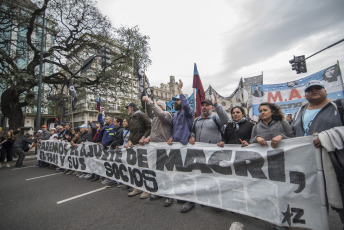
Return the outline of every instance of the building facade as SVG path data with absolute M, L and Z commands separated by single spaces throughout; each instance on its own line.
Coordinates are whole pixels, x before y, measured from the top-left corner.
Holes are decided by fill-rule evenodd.
M 161 83 L 159 88 L 154 86 L 150 87 L 152 94 L 154 98 L 154 101 L 159 100 L 161 100 L 167 102 L 171 100 L 172 98 L 178 94 L 178 84 L 175 80 L 175 77 L 171 75 L 170 77 L 170 81 L 167 83 Z

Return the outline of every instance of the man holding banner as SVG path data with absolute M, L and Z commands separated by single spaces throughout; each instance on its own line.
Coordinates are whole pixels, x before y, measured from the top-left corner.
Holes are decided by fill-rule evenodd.
M 337 147 L 335 150 L 330 151 L 328 146 L 337 145 L 337 142 L 343 143 L 343 138 L 342 134 L 338 139 L 334 138 L 336 133 L 343 134 L 339 131 L 331 128 L 342 126 L 343 110 L 340 99 L 335 102 L 327 98 L 327 92 L 324 85 L 321 81 L 312 80 L 305 86 L 305 97 L 309 103 L 302 106 L 296 114 L 292 126 L 296 136 L 307 136 L 316 134 L 316 137 L 313 142 L 315 147 L 318 148 L 325 146 L 321 151 L 325 151 L 326 157 L 330 156 L 331 161 L 330 168 L 326 168 L 324 163 L 325 177 L 327 180 L 327 194 L 329 201 L 329 205 L 337 210 L 343 224 L 344 224 L 344 210 L 343 208 L 344 204 L 343 200 L 344 190 L 344 180 L 343 176 L 344 172 L 344 168 L 339 162 L 343 160 L 342 153 L 343 155 L 343 149 Z M 335 193 L 333 187 L 328 186 L 332 185 L 327 176 L 333 168 L 336 175 L 341 195 Z M 333 201 L 332 197 L 336 197 Z
M 174 114 L 172 125 L 172 133 L 167 143 L 170 145 L 172 145 L 174 141 L 179 142 L 184 145 L 188 143 L 191 132 L 194 116 L 194 112 L 182 91 L 183 83 L 180 79 L 179 81 L 178 90 L 180 94 L 172 98 L 175 102 L 175 110 L 178 112 Z M 185 202 L 181 209 L 181 213 L 186 213 L 195 207 L 195 204 L 191 202 Z M 171 205 L 173 201 L 172 197 L 165 200 L 165 208 Z
M 223 109 L 221 105 L 218 106 L 216 93 L 214 93 L 214 101 L 209 100 L 205 100 L 201 103 L 202 107 L 202 115 L 196 118 L 193 124 L 191 135 L 189 142 L 191 144 L 195 144 L 195 142 L 200 142 L 216 144 L 222 140 L 221 132 L 221 128 L 228 122 L 229 118 L 227 114 Z M 218 115 L 213 114 L 214 106 Z

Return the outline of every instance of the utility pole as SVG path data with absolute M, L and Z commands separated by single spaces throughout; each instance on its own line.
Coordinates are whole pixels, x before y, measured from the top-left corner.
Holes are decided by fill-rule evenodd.
M 42 84 L 42 80 L 43 66 L 43 62 L 44 44 L 44 39 L 45 17 L 45 11 L 43 12 L 42 29 L 41 47 L 40 56 L 40 65 L 39 78 L 38 91 L 37 106 L 36 125 L 36 130 L 39 130 L 41 127 L 41 102 L 42 92 L 41 94 L 42 88 L 41 90 Z

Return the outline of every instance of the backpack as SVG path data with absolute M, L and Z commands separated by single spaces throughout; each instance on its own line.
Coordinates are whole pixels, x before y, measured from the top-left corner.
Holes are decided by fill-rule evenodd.
M 215 123 L 218 128 L 218 129 L 220 132 L 222 137 L 223 137 L 225 129 L 225 126 L 223 126 L 221 127 L 218 123 L 216 119 L 216 115 L 214 113 L 211 118 L 212 118 L 213 122 Z M 197 121 L 198 121 L 203 117 L 201 116 L 200 116 L 196 118 L 194 122 L 194 126 L 195 126 Z

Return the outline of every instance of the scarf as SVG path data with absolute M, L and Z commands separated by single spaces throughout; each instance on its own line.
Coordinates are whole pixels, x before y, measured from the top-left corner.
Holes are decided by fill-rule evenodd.
M 238 131 L 240 127 L 240 124 L 244 123 L 247 119 L 248 118 L 244 117 L 240 120 L 238 121 L 237 122 L 233 120 L 233 126 L 235 129 L 235 131 Z

